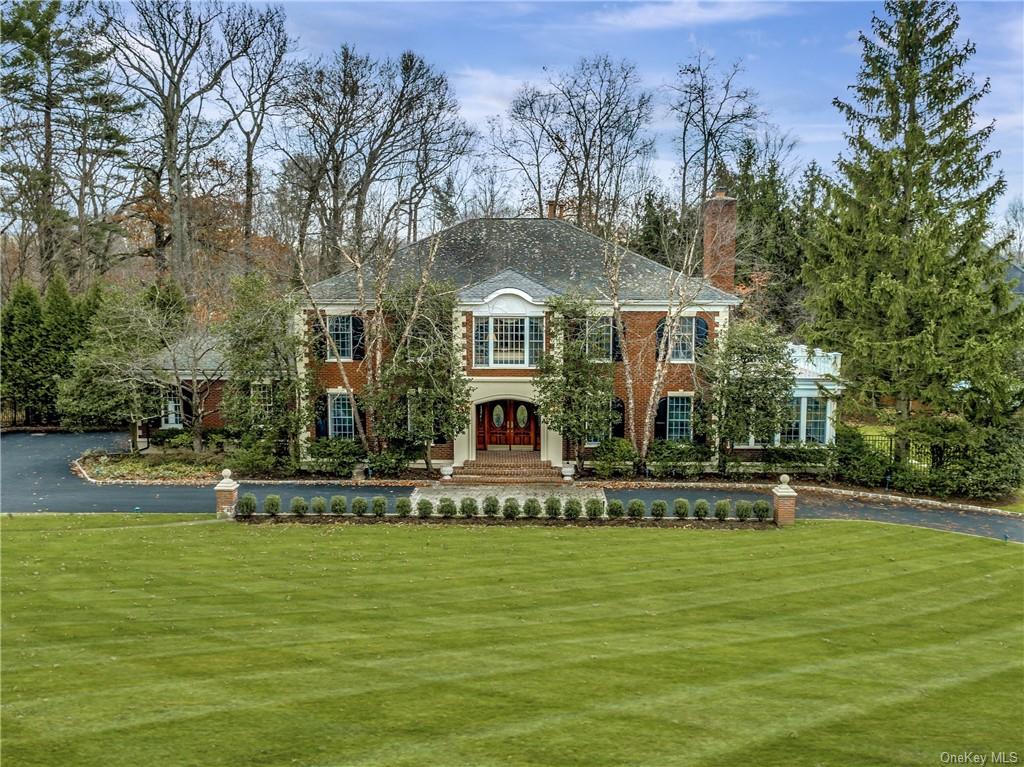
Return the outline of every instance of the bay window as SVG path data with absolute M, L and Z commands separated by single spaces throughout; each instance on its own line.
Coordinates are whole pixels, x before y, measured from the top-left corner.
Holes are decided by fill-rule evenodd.
M 823 398 L 806 398 L 805 441 L 809 443 L 825 444 L 826 439 L 827 401 Z
M 801 398 L 792 398 L 790 402 L 790 415 L 784 426 L 780 436 L 780 440 L 782 444 L 800 443 L 801 411 Z

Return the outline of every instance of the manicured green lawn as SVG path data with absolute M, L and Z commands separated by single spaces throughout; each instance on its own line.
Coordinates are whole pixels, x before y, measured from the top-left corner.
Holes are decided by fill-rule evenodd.
M 3 766 L 324 765 L 838 765 L 939 765 L 941 752 L 1024 751 L 1024 547 L 914 528 L 848 522 L 804 522 L 785 532 L 608 529 L 244 526 L 227 523 L 178 524 L 174 517 L 122 516 L 28 516 L 3 519 Z

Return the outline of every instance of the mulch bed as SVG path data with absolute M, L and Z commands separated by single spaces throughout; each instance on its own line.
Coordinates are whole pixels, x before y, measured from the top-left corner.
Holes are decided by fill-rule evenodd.
M 695 529 L 755 529 L 762 530 L 776 528 L 773 522 L 748 521 L 707 519 L 703 520 L 670 518 L 657 519 L 605 518 L 595 520 L 583 519 L 576 520 L 522 517 L 512 520 L 496 517 L 433 517 L 425 518 L 390 515 L 383 517 L 368 516 L 364 517 L 324 515 L 307 515 L 299 516 L 282 514 L 276 516 L 256 515 L 249 517 L 234 517 L 235 521 L 246 524 L 310 524 L 314 525 L 347 524 L 363 525 L 368 524 L 458 526 L 523 526 L 546 527 L 645 527 Z

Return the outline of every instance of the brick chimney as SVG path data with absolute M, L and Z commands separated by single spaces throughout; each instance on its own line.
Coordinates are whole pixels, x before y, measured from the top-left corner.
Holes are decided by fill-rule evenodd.
M 557 204 L 555 200 L 547 200 L 547 219 L 554 219 L 559 217 L 557 213 Z
M 736 199 L 727 196 L 724 188 L 717 188 L 712 198 L 706 201 L 704 211 L 703 270 L 705 279 L 714 286 L 727 292 L 733 292 L 735 287 L 735 265 L 737 216 Z

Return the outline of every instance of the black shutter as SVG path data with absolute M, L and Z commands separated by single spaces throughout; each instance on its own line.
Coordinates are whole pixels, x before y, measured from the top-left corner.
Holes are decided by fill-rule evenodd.
M 585 324 L 583 320 L 576 318 L 570 318 L 566 320 L 565 329 L 566 343 L 571 343 L 576 342 L 581 343 L 585 341 Z
M 615 362 L 623 362 L 622 345 L 618 327 L 613 320 L 612 333 L 612 360 Z M 623 321 L 622 326 L 623 332 L 627 328 Z
M 193 424 L 193 414 L 194 412 L 192 391 L 184 385 L 181 390 L 181 394 L 182 400 L 181 404 L 182 422 L 186 428 L 190 428 Z
M 665 330 L 665 320 L 663 317 L 658 323 L 656 333 L 656 359 L 660 359 L 660 355 L 663 335 Z
M 364 323 L 362 318 L 355 316 L 351 316 L 352 338 L 352 348 L 353 346 L 352 356 L 353 360 L 364 360 L 365 350 Z
M 323 327 L 318 319 L 314 317 L 312 322 L 311 337 L 311 350 L 314 359 L 319 362 L 324 362 L 327 358 L 329 345 Z
M 328 396 L 322 393 L 316 400 L 314 409 L 315 415 L 315 431 L 316 439 L 321 439 L 329 437 L 328 404 Z
M 707 344 L 709 336 L 709 331 L 707 321 L 701 317 L 695 317 L 695 343 L 697 348 L 699 349 Z
M 612 399 L 611 407 L 613 412 L 619 415 L 618 421 L 611 426 L 612 437 L 625 438 L 625 408 L 623 400 L 617 397 Z
M 668 401 L 667 397 L 661 397 L 658 403 L 654 427 L 654 438 L 663 440 L 667 439 L 667 411 Z
M 693 400 L 692 411 L 692 442 L 696 445 L 707 445 L 708 441 L 707 427 L 708 429 L 706 407 L 701 399 L 698 398 Z

